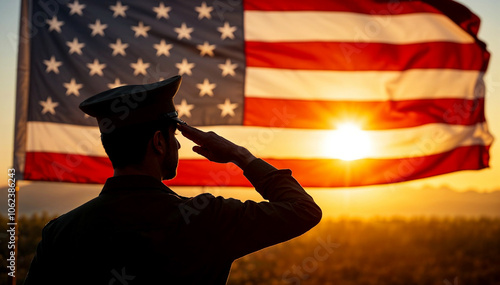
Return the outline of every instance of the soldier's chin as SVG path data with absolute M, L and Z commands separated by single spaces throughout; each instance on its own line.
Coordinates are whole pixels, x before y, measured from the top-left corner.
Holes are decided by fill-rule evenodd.
M 169 171 L 164 175 L 163 180 L 170 180 L 176 177 L 177 173 L 177 169 L 172 170 L 174 171 Z

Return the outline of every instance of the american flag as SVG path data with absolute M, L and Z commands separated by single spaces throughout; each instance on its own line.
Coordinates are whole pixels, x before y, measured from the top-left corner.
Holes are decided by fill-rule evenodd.
M 112 173 L 111 165 L 101 145 L 95 119 L 87 117 L 77 108 L 81 101 L 104 90 L 122 85 L 151 83 L 178 74 L 183 75 L 183 83 L 175 101 L 179 116 L 190 124 L 205 130 L 212 130 L 248 148 L 255 154 L 279 168 L 290 168 L 299 182 L 310 187 L 355 186 L 399 182 L 457 171 L 488 167 L 489 149 L 493 139 L 488 131 L 484 115 L 484 75 L 490 57 L 485 45 L 477 37 L 479 18 L 459 3 L 447 0 L 435 1 L 318 0 L 314 1 L 285 0 L 211 1 L 28 1 L 24 0 L 21 36 L 16 124 L 15 164 L 24 179 L 89 183 L 103 183 Z M 178 136 L 181 144 L 178 177 L 166 183 L 173 185 L 221 185 L 244 186 L 250 185 L 236 166 L 208 162 L 191 151 L 191 142 Z

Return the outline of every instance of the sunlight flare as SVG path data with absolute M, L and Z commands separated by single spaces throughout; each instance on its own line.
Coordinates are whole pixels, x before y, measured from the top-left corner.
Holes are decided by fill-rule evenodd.
M 346 161 L 350 161 L 365 158 L 371 154 L 372 150 L 372 144 L 371 139 L 367 132 L 362 130 L 356 123 L 347 122 L 338 125 L 337 129 L 331 132 L 331 134 L 324 140 L 323 148 L 326 156 L 332 158 L 337 158 Z

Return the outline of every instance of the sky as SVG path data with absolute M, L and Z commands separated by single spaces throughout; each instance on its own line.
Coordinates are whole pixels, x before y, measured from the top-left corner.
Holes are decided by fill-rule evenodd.
M 486 43 L 491 55 L 489 66 L 485 79 L 487 91 L 486 96 L 486 118 L 489 124 L 490 131 L 497 140 L 492 144 L 491 153 L 490 168 L 478 171 L 462 171 L 424 179 L 387 186 L 388 185 L 363 187 L 364 190 L 391 187 L 395 188 L 402 187 L 421 187 L 425 186 L 438 187 L 445 185 L 459 192 L 474 190 L 481 192 L 488 192 L 500 190 L 500 146 L 498 142 L 500 135 L 500 20 L 498 16 L 500 10 L 500 0 L 460 0 L 459 2 L 465 5 L 480 17 L 482 22 L 479 34 L 479 38 Z M 0 96 L 1 100 L 0 109 L 0 129 L 1 133 L 0 148 L 0 171 L 6 171 L 12 166 L 15 106 L 15 94 L 17 59 L 17 37 L 19 25 L 20 1 L 9 0 L 0 2 L 0 87 Z M 7 177 L 4 181 L 0 181 L 0 186 L 6 185 Z

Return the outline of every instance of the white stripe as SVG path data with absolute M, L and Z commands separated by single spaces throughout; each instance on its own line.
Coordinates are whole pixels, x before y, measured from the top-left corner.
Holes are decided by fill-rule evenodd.
M 248 67 L 246 72 L 245 95 L 249 97 L 284 99 L 315 100 L 377 101 L 423 99 L 452 98 L 471 99 L 485 97 L 484 91 L 483 72 L 477 71 L 445 69 L 415 69 L 403 71 L 324 71 L 279 69 L 256 67 Z
M 44 122 L 28 122 L 27 127 L 27 152 L 43 152 L 66 153 L 82 155 L 99 156 L 106 156 L 100 140 L 100 132 L 98 127 L 83 126 Z
M 428 42 L 442 42 L 473 43 L 474 39 L 446 16 L 432 13 L 420 13 L 396 15 L 370 15 L 346 12 L 296 11 L 289 12 L 244 11 L 245 41 L 282 42 L 323 41 L 348 42 L 370 42 L 400 44 L 406 44 Z
M 455 147 L 477 145 L 491 145 L 493 138 L 489 133 L 485 123 L 480 123 L 472 126 L 449 125 L 443 124 L 429 124 L 413 128 L 377 131 L 365 131 L 368 140 L 372 142 L 372 149 L 367 156 L 371 158 L 401 158 L 437 154 L 451 150 Z M 303 159 L 335 157 L 329 153 L 327 144 L 331 141 L 332 135 L 336 134 L 334 130 L 308 130 L 234 126 L 215 126 L 199 128 L 205 131 L 211 130 L 238 144 L 245 146 L 258 157 L 282 159 L 292 158 Z M 44 152 L 67 153 L 96 156 L 106 156 L 100 142 L 98 128 L 41 122 L 29 122 L 27 151 L 34 152 Z M 179 134 L 177 137 L 181 145 L 179 153 L 181 159 L 203 159 L 198 155 L 190 150 L 194 144 Z

